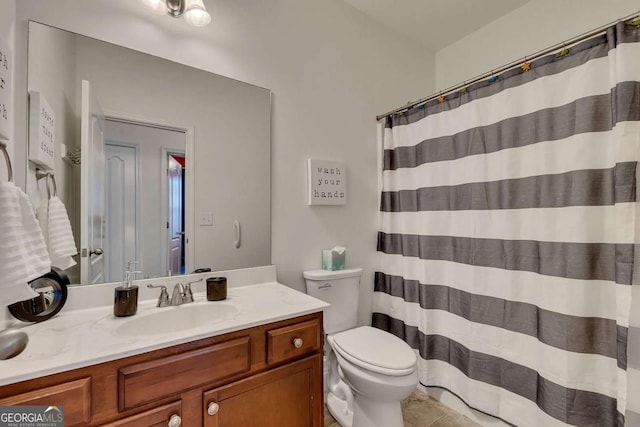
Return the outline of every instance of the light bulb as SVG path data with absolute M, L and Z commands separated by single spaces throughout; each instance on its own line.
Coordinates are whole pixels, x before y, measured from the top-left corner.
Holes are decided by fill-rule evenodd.
M 187 0 L 184 15 L 185 20 L 191 25 L 199 27 L 208 25 L 211 21 L 211 16 L 206 9 L 204 5 L 202 0 Z
M 141 2 L 155 13 L 158 14 L 163 15 L 167 14 L 167 8 L 165 0 L 141 0 Z

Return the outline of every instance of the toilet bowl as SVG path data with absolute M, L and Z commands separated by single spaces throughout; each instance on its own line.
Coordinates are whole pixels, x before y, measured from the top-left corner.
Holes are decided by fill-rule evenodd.
M 357 305 L 361 269 L 331 271 L 319 270 L 304 272 L 308 294 L 333 304 L 324 314 L 324 328 L 326 333 L 325 358 L 325 398 L 328 409 L 342 427 L 402 427 L 403 423 L 400 402 L 411 394 L 418 384 L 417 359 L 415 352 L 408 344 L 390 333 L 368 326 L 356 327 Z
M 353 394 L 352 408 L 347 404 L 347 410 L 345 414 L 343 403 L 336 401 L 335 396 L 327 400 L 329 411 L 335 416 L 334 412 L 340 411 L 339 416 L 342 420 L 337 419 L 345 427 L 402 427 L 403 423 L 400 402 L 411 394 L 418 384 L 417 359 L 414 352 L 405 342 L 394 336 L 381 330 L 365 326 L 328 336 L 327 341 L 335 356 L 335 361 L 340 373 L 339 377 L 349 387 Z M 333 387 L 329 384 L 329 391 Z

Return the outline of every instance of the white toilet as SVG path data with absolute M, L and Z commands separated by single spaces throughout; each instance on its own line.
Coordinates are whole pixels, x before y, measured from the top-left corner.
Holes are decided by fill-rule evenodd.
M 336 420 L 344 427 L 402 427 L 403 423 L 400 402 L 415 390 L 418 380 L 416 355 L 409 345 L 395 336 L 382 330 L 366 326 L 356 328 L 359 296 L 359 285 L 362 268 L 335 271 L 315 270 L 303 272 L 308 294 L 331 304 L 324 314 L 324 331 L 326 335 L 325 358 L 325 391 L 327 407 Z

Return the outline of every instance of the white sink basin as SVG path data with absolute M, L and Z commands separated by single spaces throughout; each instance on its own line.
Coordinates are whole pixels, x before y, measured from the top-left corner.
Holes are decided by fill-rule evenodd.
M 192 305 L 190 304 L 173 307 L 156 308 L 154 312 L 146 315 L 139 315 L 127 320 L 121 325 L 116 328 L 115 332 L 119 335 L 130 336 L 154 334 L 163 334 L 187 330 L 231 319 L 235 317 L 238 313 L 238 308 L 227 304 L 212 303 L 201 305 Z

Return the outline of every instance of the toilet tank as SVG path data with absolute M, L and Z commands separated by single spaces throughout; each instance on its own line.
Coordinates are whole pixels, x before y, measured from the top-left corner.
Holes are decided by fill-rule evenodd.
M 359 296 L 359 289 L 360 279 L 362 272 L 360 268 L 333 271 L 323 270 L 314 270 L 302 272 L 306 282 L 307 294 L 331 304 L 331 306 L 324 311 L 323 318 L 324 334 L 330 334 L 353 328 L 357 326 L 357 320 Z

